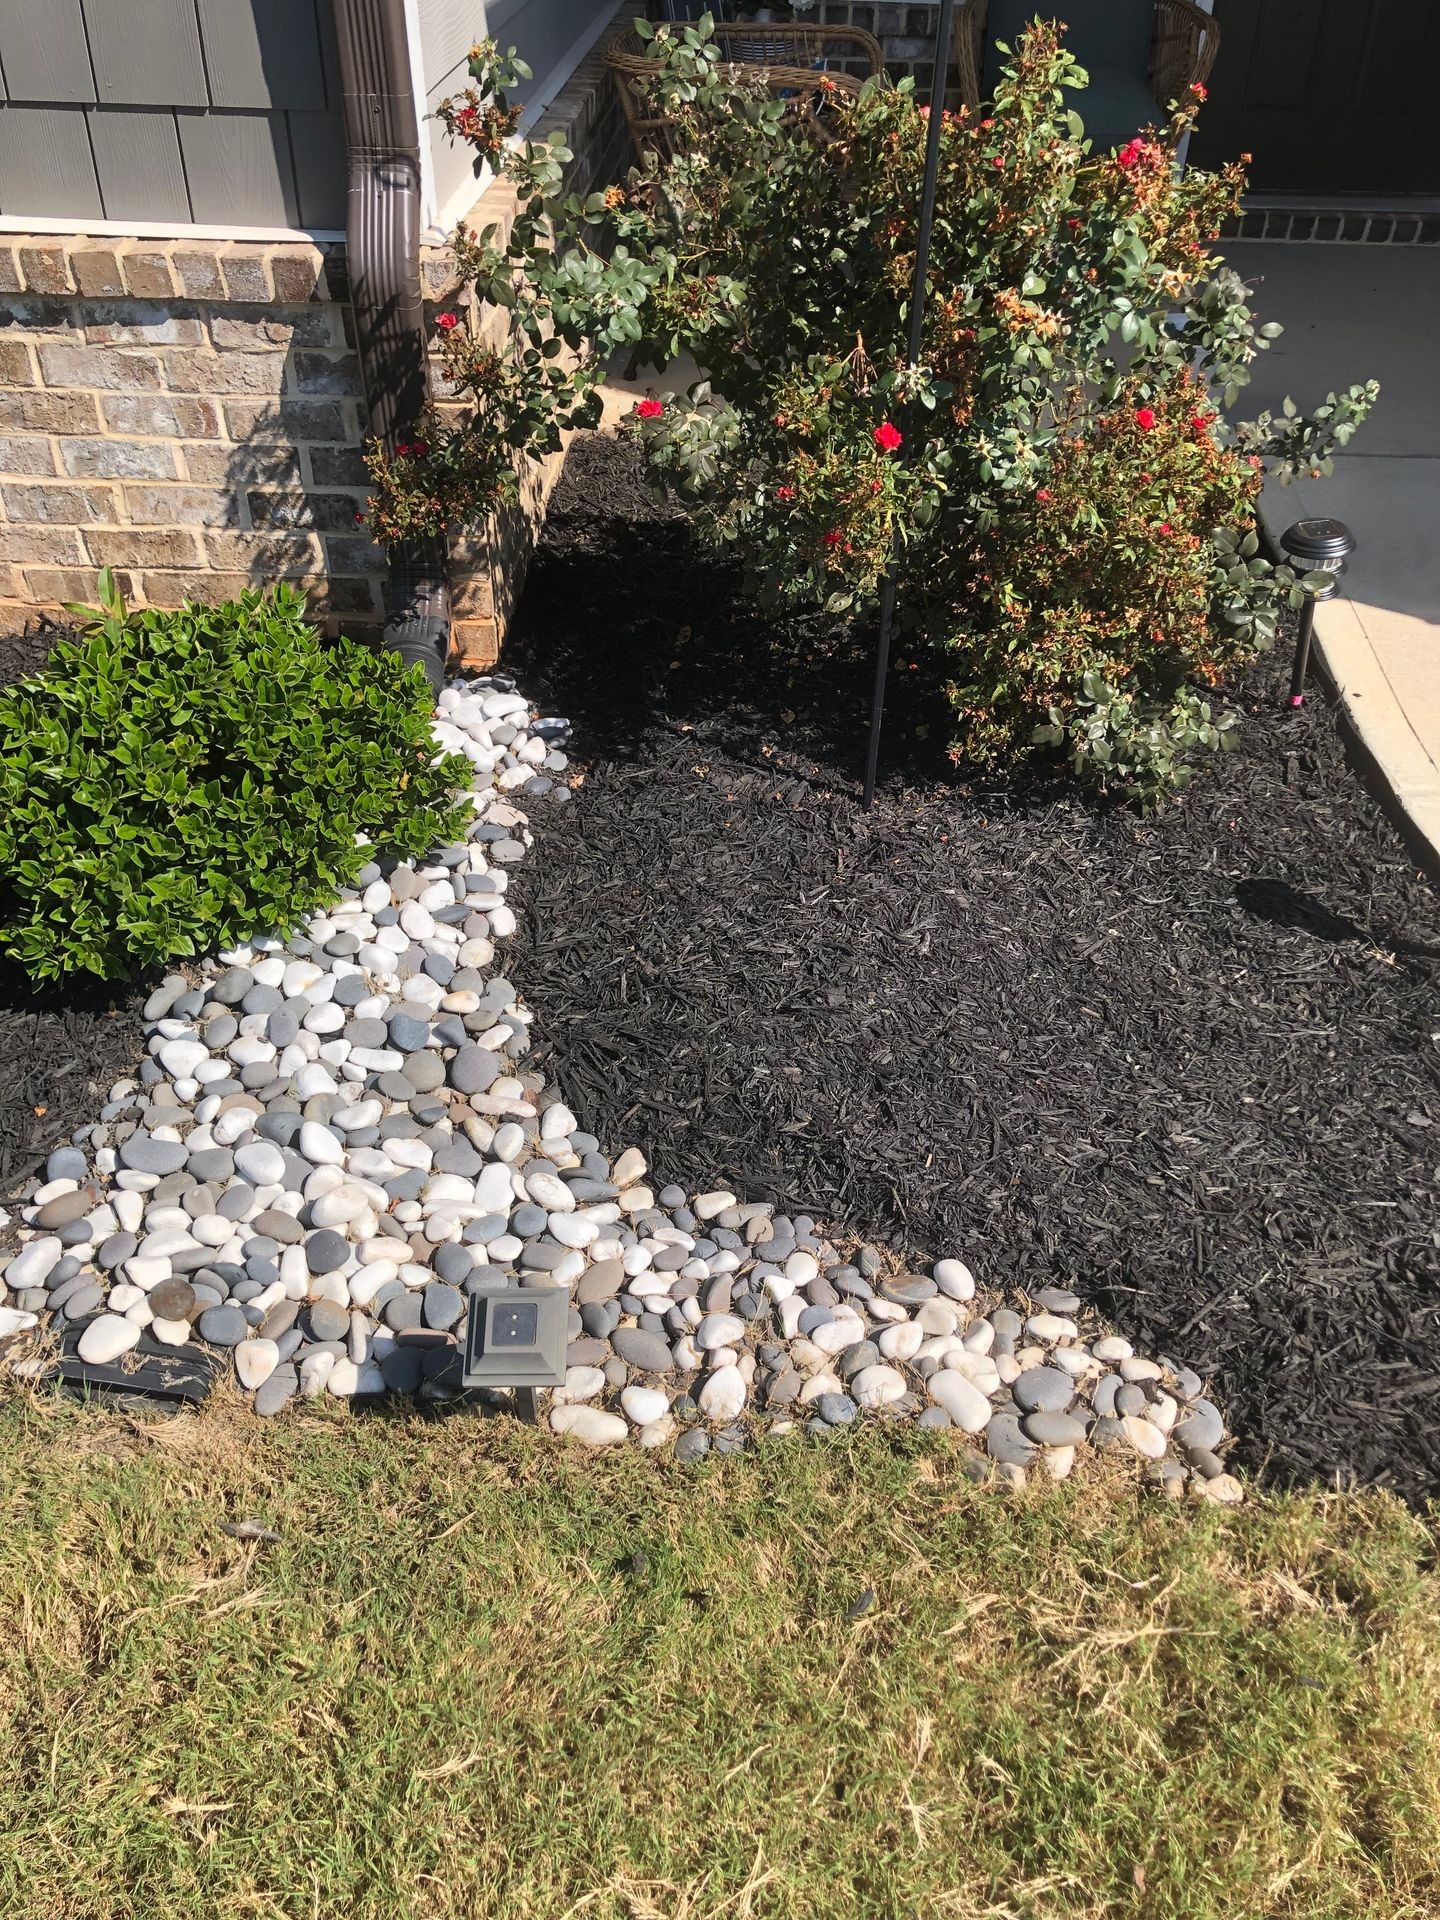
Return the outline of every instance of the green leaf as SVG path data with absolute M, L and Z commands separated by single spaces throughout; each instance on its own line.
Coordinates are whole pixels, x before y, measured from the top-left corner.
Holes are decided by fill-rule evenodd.
M 110 615 L 75 640 L 60 642 L 40 676 L 0 693 L 0 847 L 7 864 L 0 947 L 20 955 L 36 979 L 86 970 L 108 978 L 294 920 L 332 898 L 340 878 L 357 870 L 356 828 L 362 825 L 377 845 L 417 854 L 458 834 L 469 811 L 454 804 L 454 789 L 468 782 L 468 762 L 434 755 L 429 686 L 394 660 L 342 641 L 325 648 L 303 620 L 304 597 L 284 587 L 269 597 L 255 590 L 224 606 Z M 114 609 L 119 597 L 102 581 L 101 597 Z

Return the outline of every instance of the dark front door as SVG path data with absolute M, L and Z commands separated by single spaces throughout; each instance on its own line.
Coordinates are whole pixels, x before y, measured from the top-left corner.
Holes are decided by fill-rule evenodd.
M 1254 155 L 1249 181 L 1255 190 L 1387 196 L 1440 192 L 1440 114 L 1434 105 L 1440 52 L 1440 4 L 1435 0 L 1214 0 L 1222 41 L 1191 151 L 1197 165 L 1212 167 L 1245 151 Z

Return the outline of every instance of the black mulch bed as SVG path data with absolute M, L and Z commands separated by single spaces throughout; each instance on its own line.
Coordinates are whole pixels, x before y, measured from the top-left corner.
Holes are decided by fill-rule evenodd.
M 1378 1481 L 1413 1499 L 1440 1491 L 1440 910 L 1347 763 L 1319 696 L 1298 716 L 1283 709 L 1284 661 L 1264 662 L 1240 690 L 1244 745 L 1159 819 L 1082 805 L 1058 786 L 956 783 L 915 728 L 932 719 L 914 673 L 896 671 L 882 795 L 868 818 L 857 805 L 869 655 L 821 618 L 778 627 L 743 608 L 734 578 L 693 551 L 682 522 L 643 495 L 626 452 L 588 440 L 571 451 L 506 662 L 575 725 L 583 780 L 572 812 L 514 883 L 525 921 L 513 969 L 562 1092 L 607 1142 L 639 1144 L 663 1178 L 769 1196 L 896 1247 L 969 1257 L 985 1280 L 1072 1285 L 1134 1338 L 1210 1373 L 1242 1438 L 1241 1458 L 1279 1480 Z
M 0 959 L 0 1200 L 14 1191 L 54 1147 L 69 1139 L 76 1127 L 93 1122 L 111 1084 L 134 1070 L 143 1053 L 142 1009 L 147 987 L 77 985 L 33 991 L 20 968 Z M 37 628 L 18 635 L 0 636 L 0 685 L 39 670 L 59 632 L 52 628 Z

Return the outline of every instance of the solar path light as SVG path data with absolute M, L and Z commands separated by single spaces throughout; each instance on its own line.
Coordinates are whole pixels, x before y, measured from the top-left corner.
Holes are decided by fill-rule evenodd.
M 526 1418 L 534 1419 L 536 1387 L 560 1387 L 565 1380 L 570 1304 L 568 1290 L 557 1286 L 530 1289 L 485 1288 L 472 1295 L 467 1326 L 462 1383 L 465 1388 L 515 1389 L 517 1410 Z
M 1334 598 L 1339 593 L 1339 579 L 1358 544 L 1349 529 L 1336 519 L 1319 518 L 1299 520 L 1280 536 L 1280 545 L 1299 574 L 1328 576 L 1321 584 L 1304 586 L 1306 598 L 1300 615 L 1289 700 L 1292 710 L 1304 704 L 1304 683 L 1308 666 L 1316 603 Z

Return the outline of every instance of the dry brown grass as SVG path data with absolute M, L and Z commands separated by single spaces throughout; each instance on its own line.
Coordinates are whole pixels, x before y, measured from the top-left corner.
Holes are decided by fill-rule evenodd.
M 0 1912 L 69 1920 L 110 1915 L 461 1920 L 792 1920 L 813 1914 L 987 1920 L 1331 1920 L 1433 1920 L 1440 1911 L 1440 1612 L 1432 1527 L 1383 1497 L 1310 1494 L 1254 1500 L 1236 1513 L 1144 1501 L 1120 1472 L 1015 1498 L 971 1486 L 942 1438 L 779 1445 L 689 1471 L 639 1455 L 591 1459 L 504 1424 L 352 1417 L 327 1407 L 266 1427 L 225 1398 L 168 1422 L 126 1418 L 11 1394 L 0 1405 L 0 1711 L 5 1758 Z M 244 1518 L 280 1534 L 274 1545 L 220 1530 Z

